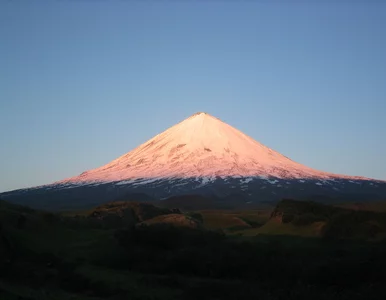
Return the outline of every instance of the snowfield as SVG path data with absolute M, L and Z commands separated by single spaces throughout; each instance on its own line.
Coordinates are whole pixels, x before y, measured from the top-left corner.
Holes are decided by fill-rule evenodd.
M 79 176 L 66 179 L 54 184 L 80 184 L 90 182 L 105 182 L 122 181 L 122 184 L 143 184 L 150 183 L 163 178 L 190 178 L 199 177 L 202 185 L 205 185 L 217 178 L 221 177 L 246 178 L 244 182 L 248 183 L 254 177 L 259 177 L 273 184 L 277 182 L 271 178 L 294 179 L 299 178 L 301 183 L 306 179 L 332 180 L 336 178 L 359 180 L 366 180 L 366 178 L 341 175 L 318 171 L 293 161 L 279 153 L 256 141 L 233 127 L 206 113 L 197 113 L 154 137 L 131 151 L 103 166 L 83 173 Z M 141 179 L 137 183 L 135 179 Z

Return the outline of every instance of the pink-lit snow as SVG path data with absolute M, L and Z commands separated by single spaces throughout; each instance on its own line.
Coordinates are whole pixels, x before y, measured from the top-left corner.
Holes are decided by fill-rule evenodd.
M 359 179 L 366 179 L 359 177 L 353 177 L 328 173 L 316 170 L 295 162 L 260 143 L 233 127 L 206 113 L 197 113 L 154 137 L 138 147 L 105 165 L 95 169 L 85 172 L 81 175 L 61 181 L 71 183 L 101 182 L 125 180 L 129 183 L 136 179 L 141 178 L 143 183 L 156 181 L 158 179 L 175 177 L 180 178 L 187 178 L 200 177 L 202 185 L 218 177 L 259 177 L 267 180 L 271 177 L 283 178 L 312 179 L 331 179 L 336 178 Z M 245 182 L 252 180 L 248 178 Z

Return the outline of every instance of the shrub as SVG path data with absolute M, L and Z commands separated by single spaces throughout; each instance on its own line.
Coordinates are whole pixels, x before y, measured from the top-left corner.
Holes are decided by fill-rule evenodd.
M 201 223 L 203 223 L 204 222 L 202 214 L 195 212 L 192 212 L 185 214 L 190 217 L 195 219 Z
M 288 223 L 292 222 L 293 218 L 294 220 L 294 215 L 292 214 L 288 214 L 284 213 L 282 216 L 282 223 Z

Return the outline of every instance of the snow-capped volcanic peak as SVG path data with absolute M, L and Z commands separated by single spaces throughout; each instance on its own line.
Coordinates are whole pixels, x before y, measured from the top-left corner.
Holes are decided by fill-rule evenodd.
M 225 177 L 230 176 L 240 176 L 244 177 L 257 176 L 285 178 L 349 178 L 351 177 L 322 172 L 312 169 L 295 162 L 258 142 L 233 127 L 206 113 L 197 113 L 154 137 L 140 146 L 103 166 L 83 173 L 79 176 L 64 180 L 64 182 L 115 181 L 139 178 L 163 178 L 178 177 L 183 178 L 217 176 Z

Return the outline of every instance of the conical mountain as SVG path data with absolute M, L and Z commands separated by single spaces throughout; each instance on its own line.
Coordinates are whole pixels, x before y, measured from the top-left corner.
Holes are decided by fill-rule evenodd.
M 81 208 L 90 207 L 112 200 L 121 199 L 133 199 L 147 201 L 151 199 L 157 200 L 180 195 L 201 195 L 207 197 L 214 197 L 216 205 L 237 207 L 241 204 L 249 205 L 263 201 L 278 201 L 283 198 L 309 199 L 332 202 L 381 200 L 386 198 L 386 182 L 360 177 L 345 176 L 318 171 L 296 162 L 258 142 L 233 127 L 206 113 L 197 113 L 164 131 L 131 151 L 103 166 L 84 172 L 80 175 L 47 185 L 2 193 L 0 197 L 17 203 L 45 209 Z
M 65 180 L 65 182 L 76 182 L 115 181 L 137 178 L 168 178 L 173 177 L 186 178 L 206 176 L 215 177 L 239 176 L 243 177 L 258 176 L 284 178 L 325 178 L 348 177 L 314 170 L 298 163 L 269 148 L 215 117 L 201 112 L 193 115 L 156 136 L 129 152 L 101 167 L 83 173 L 79 176 Z

